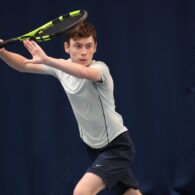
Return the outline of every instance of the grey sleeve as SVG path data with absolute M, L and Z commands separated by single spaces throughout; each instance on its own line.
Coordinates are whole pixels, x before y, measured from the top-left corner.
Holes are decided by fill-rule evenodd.
M 97 68 L 99 71 L 101 75 L 102 81 L 102 83 L 105 83 L 110 77 L 111 76 L 110 73 L 108 66 L 103 62 L 99 61 L 95 62 L 94 62 L 92 66 L 93 68 Z
M 45 65 L 43 65 L 44 69 L 45 72 L 49 75 L 53 76 L 57 78 L 59 73 L 59 70 L 55 68 Z

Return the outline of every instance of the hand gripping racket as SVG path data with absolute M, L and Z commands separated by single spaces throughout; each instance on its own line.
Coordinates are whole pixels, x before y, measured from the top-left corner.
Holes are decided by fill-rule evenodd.
M 60 35 L 65 33 L 73 28 L 80 23 L 84 21 L 87 17 L 88 16 L 87 11 L 83 10 L 75 10 L 77 11 L 73 11 L 54 19 L 54 20 L 51 21 L 32 31 L 28 33 L 18 37 L 13 38 L 0 42 L 0 48 L 19 42 L 24 41 L 22 40 L 30 39 L 39 42 L 44 41 L 48 41 Z

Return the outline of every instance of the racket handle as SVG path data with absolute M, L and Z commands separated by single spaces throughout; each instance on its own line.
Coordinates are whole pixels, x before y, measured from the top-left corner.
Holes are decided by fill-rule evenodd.
M 20 41 L 18 38 L 14 38 L 0 42 L 0 48 L 10 45 L 16 43 Z

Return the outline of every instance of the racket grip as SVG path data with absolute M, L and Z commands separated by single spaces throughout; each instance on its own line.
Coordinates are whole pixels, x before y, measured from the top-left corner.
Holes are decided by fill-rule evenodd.
M 0 42 L 0 48 L 2 48 L 9 45 L 16 43 L 20 41 L 18 38 L 14 38 Z

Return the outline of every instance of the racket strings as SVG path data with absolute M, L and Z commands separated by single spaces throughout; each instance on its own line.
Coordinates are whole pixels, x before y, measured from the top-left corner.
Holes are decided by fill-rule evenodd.
M 71 17 L 67 18 L 62 21 L 57 22 L 59 23 L 56 22 L 51 28 L 47 29 L 42 32 L 41 33 L 42 36 L 46 35 L 50 35 L 51 36 L 55 34 L 58 35 L 58 33 L 63 33 L 67 30 L 66 29 L 70 30 L 70 28 L 73 28 L 78 23 L 79 17 L 79 16 L 77 17 Z

